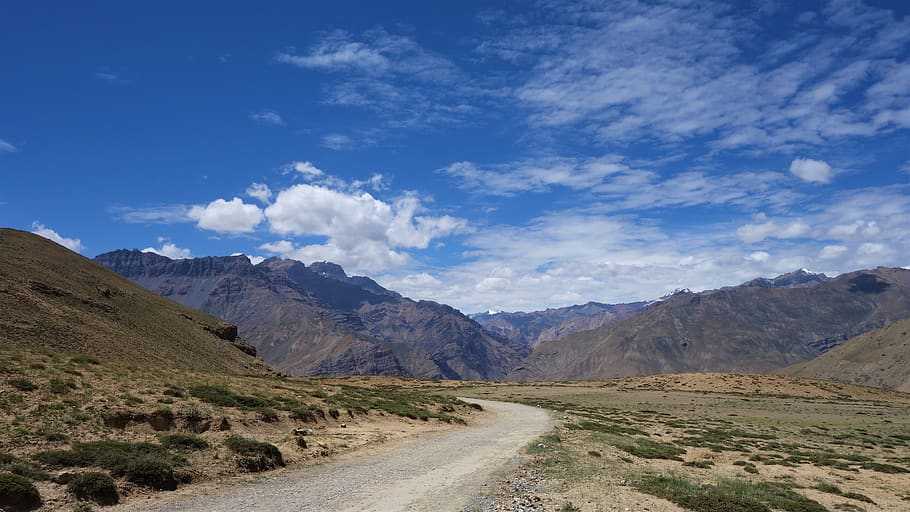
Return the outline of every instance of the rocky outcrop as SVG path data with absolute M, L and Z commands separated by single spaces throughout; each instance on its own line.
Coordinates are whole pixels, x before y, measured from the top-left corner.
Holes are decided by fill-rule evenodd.
M 478 324 L 453 308 L 428 301 L 414 301 L 384 288 L 370 278 L 347 275 L 339 265 L 320 261 L 309 266 L 297 261 L 272 258 L 254 266 L 245 256 L 173 260 L 154 254 L 122 250 L 97 256 L 96 261 L 147 288 L 181 303 L 204 310 L 238 326 L 244 338 L 264 360 L 279 369 L 292 374 L 380 374 L 435 378 L 498 378 L 506 374 L 528 351 L 521 345 L 487 332 Z

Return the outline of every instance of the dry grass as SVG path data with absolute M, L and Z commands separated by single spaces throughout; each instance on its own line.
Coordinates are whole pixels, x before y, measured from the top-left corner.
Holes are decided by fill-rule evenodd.
M 114 477 L 124 499 L 198 482 L 217 480 L 243 473 L 318 462 L 334 455 L 422 431 L 448 428 L 479 412 L 454 397 L 436 395 L 429 389 L 408 389 L 396 381 L 369 380 L 352 382 L 336 379 L 299 379 L 131 367 L 68 354 L 0 350 L 0 454 L 0 473 L 12 472 L 34 483 L 44 500 L 46 510 L 71 510 L 77 498 L 60 476 L 72 472 L 103 472 Z M 309 429 L 303 444 L 294 429 Z
M 532 465 L 548 476 L 542 497 L 549 510 L 571 501 L 581 511 L 637 510 L 646 508 L 654 512 L 689 510 L 769 511 L 782 510 L 802 512 L 830 510 L 903 511 L 910 509 L 910 474 L 901 472 L 910 468 L 910 396 L 866 388 L 772 376 L 708 374 L 659 376 L 586 383 L 483 383 L 441 384 L 450 394 L 517 401 L 554 410 L 562 420 L 553 435 L 558 436 L 560 443 L 532 443 Z

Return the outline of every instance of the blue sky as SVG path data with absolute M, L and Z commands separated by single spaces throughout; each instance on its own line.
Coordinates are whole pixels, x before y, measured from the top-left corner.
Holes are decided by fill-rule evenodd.
M 149 10 L 117 1 L 82 6 L 33 2 L 4 6 L 0 19 L 0 50 L 4 66 L 0 89 L 0 224 L 37 232 L 90 256 L 118 248 L 140 248 L 178 257 L 244 253 L 255 259 L 277 255 L 309 261 L 328 259 L 412 297 L 439 300 L 470 312 L 488 309 L 525 310 L 596 300 L 614 302 L 657 297 L 678 288 L 707 289 L 802 268 L 833 273 L 878 265 L 910 266 L 910 7 L 904 2 L 834 2 L 513 2 L 287 3 L 253 8 L 247 3 L 161 3 Z

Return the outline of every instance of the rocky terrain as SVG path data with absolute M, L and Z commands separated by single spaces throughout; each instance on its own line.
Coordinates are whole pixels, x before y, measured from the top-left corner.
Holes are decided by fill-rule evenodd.
M 902 320 L 856 337 L 813 360 L 795 365 L 785 370 L 785 373 L 797 376 L 856 384 L 900 391 L 910 393 L 910 320 Z
M 855 336 L 910 316 L 910 271 L 897 268 L 878 268 L 844 274 L 830 280 L 807 272 L 802 276 L 789 275 L 775 287 L 772 280 L 754 281 L 743 285 L 698 293 L 682 291 L 647 307 L 637 315 L 594 330 L 579 332 L 558 340 L 542 342 L 510 377 L 521 379 L 594 379 L 660 373 L 702 371 L 769 372 L 811 359 Z
M 267 372 L 261 361 L 252 357 L 254 350 L 239 339 L 236 327 L 211 316 L 164 299 L 75 253 L 53 242 L 33 234 L 10 229 L 0 229 L 0 347 L 26 349 L 34 352 L 51 351 L 100 357 L 107 361 L 128 361 L 152 366 L 259 374 Z
M 176 260 L 150 253 L 121 250 L 97 256 L 96 261 L 146 288 L 185 305 L 203 310 L 238 325 L 243 335 L 270 365 L 292 374 L 370 374 L 403 375 L 426 378 L 485 379 L 503 377 L 528 351 L 523 345 L 487 332 L 480 325 L 451 307 L 429 301 L 414 301 L 382 287 L 368 278 L 347 276 L 341 267 L 330 263 L 315 263 L 309 266 L 293 260 L 269 259 L 255 266 L 244 256 L 216 257 Z
M 595 302 L 590 302 L 585 304 L 530 312 L 502 312 L 474 314 L 470 316 L 486 329 L 506 338 L 520 342 L 532 348 L 544 341 L 552 341 L 577 332 L 589 330 L 605 326 L 634 315 L 643 309 L 648 302 L 638 302 L 626 304 L 606 304 Z

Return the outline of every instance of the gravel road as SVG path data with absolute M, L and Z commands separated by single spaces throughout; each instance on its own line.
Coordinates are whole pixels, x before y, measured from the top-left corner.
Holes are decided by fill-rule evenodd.
M 244 511 L 297 512 L 304 511 L 333 512 L 462 511 L 492 478 L 497 470 L 505 468 L 527 442 L 551 429 L 552 421 L 545 410 L 518 404 L 470 399 L 494 414 L 475 426 L 415 437 L 368 454 L 347 456 L 332 462 L 222 489 L 215 493 L 151 505 L 147 503 L 117 507 L 117 511 L 168 512 L 239 512 Z

